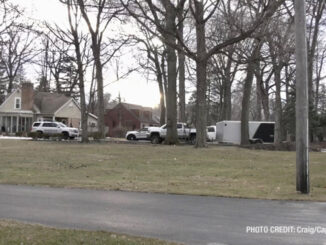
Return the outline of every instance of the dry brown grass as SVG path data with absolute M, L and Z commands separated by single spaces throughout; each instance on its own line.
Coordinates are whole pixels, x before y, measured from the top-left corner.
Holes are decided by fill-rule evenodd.
M 0 220 L 0 245 L 6 245 L 10 244 L 15 245 L 61 245 L 65 244 L 74 245 L 102 245 L 106 244 L 115 245 L 171 245 L 175 244 L 154 239 L 142 238 L 99 231 L 91 231 L 69 230 L 51 228 L 43 226 L 27 224 L 4 220 Z
M 153 192 L 237 197 L 273 199 L 313 200 L 326 201 L 326 153 L 311 153 L 311 195 L 302 195 L 295 192 L 295 152 L 284 152 L 242 149 L 237 147 L 223 147 L 211 146 L 205 149 L 195 149 L 191 146 L 164 146 L 142 145 L 112 144 L 89 144 L 45 142 L 0 140 L 0 183 L 72 187 Z

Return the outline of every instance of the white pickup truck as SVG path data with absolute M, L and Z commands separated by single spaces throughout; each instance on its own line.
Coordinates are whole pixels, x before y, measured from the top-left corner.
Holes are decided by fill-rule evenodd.
M 151 143 L 156 144 L 158 144 L 162 142 L 165 138 L 167 133 L 167 129 L 166 124 L 160 127 L 149 127 L 148 130 L 147 135 L 147 139 L 151 140 Z M 186 123 L 177 123 L 177 130 L 178 138 L 184 140 L 188 141 L 194 144 L 196 139 L 196 129 L 190 128 L 188 127 Z

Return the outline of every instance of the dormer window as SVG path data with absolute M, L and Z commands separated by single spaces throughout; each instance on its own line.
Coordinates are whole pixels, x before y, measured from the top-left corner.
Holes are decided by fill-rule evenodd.
M 16 99 L 15 97 L 15 109 L 21 109 L 21 98 L 17 97 Z

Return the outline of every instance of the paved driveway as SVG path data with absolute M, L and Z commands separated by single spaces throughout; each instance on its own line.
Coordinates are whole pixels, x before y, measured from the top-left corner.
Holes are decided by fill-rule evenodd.
M 270 201 L 227 198 L 142 193 L 69 189 L 4 185 L 0 185 L 0 218 L 12 219 L 58 227 L 95 230 L 104 230 L 140 236 L 152 237 L 167 240 L 181 242 L 188 244 L 260 244 L 326 244 L 326 203 L 298 202 Z M 310 234 L 316 226 L 321 233 Z

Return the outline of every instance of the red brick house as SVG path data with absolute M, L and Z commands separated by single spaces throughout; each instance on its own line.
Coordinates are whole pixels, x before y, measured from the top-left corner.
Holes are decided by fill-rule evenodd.
M 137 105 L 125 103 L 119 103 L 111 109 L 107 109 L 105 115 L 105 125 L 109 128 L 108 137 L 124 137 L 126 131 L 131 130 L 136 130 L 144 127 L 153 126 L 159 126 L 159 121 L 153 117 L 152 108 L 148 107 L 144 107 Z

